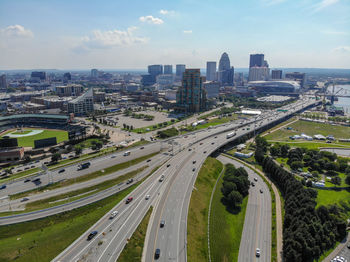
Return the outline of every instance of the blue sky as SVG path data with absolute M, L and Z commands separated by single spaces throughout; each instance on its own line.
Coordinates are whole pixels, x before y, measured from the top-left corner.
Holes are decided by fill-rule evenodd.
M 218 61 L 222 52 L 227 52 L 234 67 L 247 67 L 250 53 L 263 52 L 271 67 L 309 67 L 332 68 L 350 68 L 350 0 L 218 0 L 214 1 L 194 0 L 153 1 L 135 0 L 130 1 L 110 0 L 93 1 L 89 0 L 49 0 L 0 0 L 0 69 L 26 69 L 37 68 L 82 69 L 96 68 L 109 69 L 143 69 L 149 64 L 171 64 L 184 63 L 189 67 L 197 67 L 204 68 L 207 60 Z

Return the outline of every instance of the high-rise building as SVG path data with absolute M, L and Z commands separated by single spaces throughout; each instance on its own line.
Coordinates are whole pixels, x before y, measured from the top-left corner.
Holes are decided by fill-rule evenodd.
M 207 62 L 206 73 L 206 80 L 209 81 L 215 81 L 216 79 L 216 62 L 214 61 L 209 61 Z
M 268 80 L 269 76 L 269 68 L 267 67 L 262 67 L 254 66 L 249 69 L 249 74 L 248 81 L 253 81 Z
M 185 72 L 186 66 L 183 64 L 177 64 L 176 67 L 176 76 L 178 79 L 182 79 L 183 73 Z
M 218 79 L 221 84 L 228 85 L 233 85 L 234 83 L 234 67 L 231 67 L 230 64 L 230 60 L 227 53 L 225 52 L 224 52 L 221 57 L 219 62 Z
M 96 69 L 91 69 L 91 78 L 95 79 L 98 78 L 98 70 Z
M 210 98 L 217 98 L 219 95 L 220 87 L 220 83 L 218 82 L 210 81 L 206 81 L 208 82 L 204 82 L 203 85 L 204 89 L 206 90 L 208 100 Z
M 234 81 L 236 86 L 243 86 L 244 84 L 244 77 L 243 73 L 235 73 L 234 76 Z
M 297 72 L 290 72 L 292 73 L 287 73 L 285 74 L 285 78 L 288 79 L 296 81 L 299 83 L 301 88 L 303 88 L 305 84 L 306 78 L 305 73 Z
M 275 69 L 277 70 L 272 70 L 271 73 L 271 79 L 282 79 L 282 70 L 279 70 Z
M 79 84 L 69 84 L 71 85 L 61 86 L 57 86 L 55 87 L 56 91 L 56 94 L 61 97 L 64 96 L 80 96 L 83 91 L 83 86 Z
M 206 92 L 203 86 L 203 78 L 200 74 L 200 69 L 186 69 L 183 75 L 182 82 L 182 86 L 178 88 L 176 99 L 176 109 L 185 113 L 196 112 L 202 111 L 206 109 Z
M 64 73 L 63 77 L 63 81 L 66 82 L 71 81 L 71 73 L 67 72 L 68 73 Z
M 4 74 L 0 76 L 0 89 L 2 90 L 6 90 L 7 88 L 7 84 L 6 75 Z
M 260 67 L 264 66 L 264 54 L 251 54 L 250 56 L 250 60 L 249 67 Z
M 38 72 L 40 71 L 35 71 L 31 73 L 31 79 L 34 80 L 46 80 L 46 72 L 42 71 Z
M 163 74 L 163 66 L 161 65 L 149 65 L 148 68 L 148 73 L 153 76 L 156 77 L 158 75 Z
M 173 74 L 173 70 L 172 65 L 164 65 L 164 74 L 169 74 L 167 75 L 172 74 Z
M 93 112 L 94 111 L 93 98 L 93 90 L 91 87 L 89 90 L 82 95 L 68 102 L 68 113 L 73 113 L 76 115 L 86 115 Z

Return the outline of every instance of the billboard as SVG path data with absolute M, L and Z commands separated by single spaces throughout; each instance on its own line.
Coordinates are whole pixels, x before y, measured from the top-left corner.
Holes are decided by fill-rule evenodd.
M 55 145 L 57 144 L 57 140 L 56 137 L 50 137 L 52 138 L 48 138 L 36 140 L 34 142 L 34 148 L 39 148 L 46 147 L 50 146 Z

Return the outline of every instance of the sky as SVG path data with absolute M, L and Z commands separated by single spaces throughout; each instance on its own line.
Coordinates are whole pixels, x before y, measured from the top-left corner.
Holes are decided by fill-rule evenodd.
M 158 0 L 101 0 L 97 1 L 87 0 L 0 0 L 0 70 L 15 69 L 144 69 L 150 64 L 185 64 L 189 68 L 205 68 L 207 61 L 219 61 L 221 54 L 227 51 L 232 66 L 240 68 L 248 67 L 250 53 L 263 53 L 271 68 L 277 67 L 316 68 L 350 68 L 350 0 L 174 0 L 170 1 Z

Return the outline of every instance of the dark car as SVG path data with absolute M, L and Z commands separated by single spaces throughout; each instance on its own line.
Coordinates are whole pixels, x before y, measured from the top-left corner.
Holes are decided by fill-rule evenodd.
M 0 185 L 0 190 L 7 188 L 6 187 L 6 185 L 2 185 L 1 187 Z
M 194 173 L 195 169 L 195 168 L 193 168 L 192 170 Z
M 139 148 L 142 149 L 144 149 L 144 147 Z
M 160 257 L 160 249 L 156 249 L 155 252 L 154 258 L 157 259 Z
M 65 171 L 65 169 L 61 169 L 57 172 L 60 173 L 66 172 Z
M 152 160 L 150 159 L 149 159 L 145 162 L 150 162 Z
M 160 225 L 160 226 L 162 229 L 165 225 L 165 220 L 161 220 Z
M 31 180 L 32 179 L 28 178 L 24 180 L 24 183 L 30 182 Z
M 88 235 L 87 240 L 91 240 L 93 238 L 97 235 L 98 231 L 93 231 Z
M 22 199 L 21 198 L 21 202 L 24 202 L 29 200 L 29 198 L 25 197 Z
M 208 152 L 206 151 L 203 152 L 204 154 Z
M 216 143 L 213 142 L 210 144 L 214 145 Z
M 131 179 L 128 179 L 126 183 L 127 184 L 129 184 L 133 182 L 133 181 L 132 177 Z
M 170 164 L 167 164 L 167 167 L 170 167 Z
M 189 148 L 188 151 L 191 151 L 193 149 Z
M 217 138 L 217 136 L 214 137 Z
M 196 160 L 193 160 L 193 164 L 197 163 L 196 162 Z

